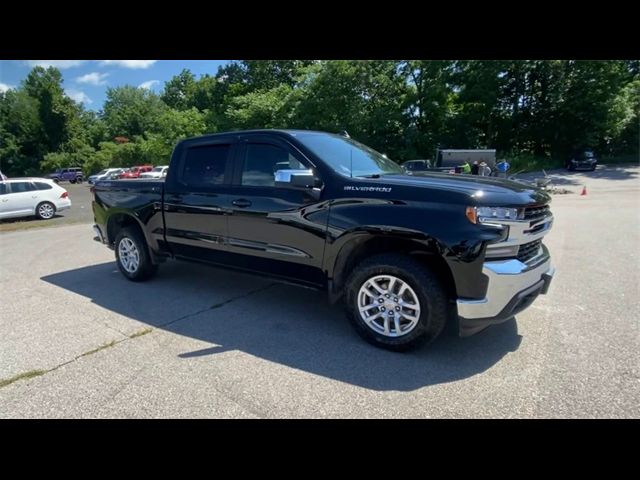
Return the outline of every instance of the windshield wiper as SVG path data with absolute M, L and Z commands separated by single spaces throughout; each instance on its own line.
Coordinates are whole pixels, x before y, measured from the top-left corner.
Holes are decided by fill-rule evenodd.
M 380 174 L 378 173 L 372 173 L 374 174 L 361 175 L 356 176 L 359 178 L 380 178 Z

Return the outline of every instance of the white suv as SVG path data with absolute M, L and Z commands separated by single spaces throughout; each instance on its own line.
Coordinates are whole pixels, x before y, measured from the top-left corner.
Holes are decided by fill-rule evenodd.
M 30 216 L 34 215 L 41 219 L 50 219 L 59 211 L 70 208 L 71 204 L 67 191 L 52 180 L 41 178 L 14 178 L 0 181 L 0 219 Z

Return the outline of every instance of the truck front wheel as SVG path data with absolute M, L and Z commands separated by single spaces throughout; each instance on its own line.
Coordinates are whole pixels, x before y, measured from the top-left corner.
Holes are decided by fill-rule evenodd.
M 396 351 L 405 351 L 434 340 L 444 329 L 447 316 L 447 298 L 441 283 L 432 271 L 410 257 L 397 254 L 381 254 L 370 257 L 357 266 L 346 282 L 345 307 L 347 316 L 358 333 L 366 340 L 376 346 Z
M 126 227 L 117 234 L 115 244 L 115 251 L 116 261 L 119 269 L 124 276 L 130 280 L 135 281 L 142 281 L 151 278 L 157 271 L 157 266 L 152 263 L 146 242 L 141 233 L 136 228 Z

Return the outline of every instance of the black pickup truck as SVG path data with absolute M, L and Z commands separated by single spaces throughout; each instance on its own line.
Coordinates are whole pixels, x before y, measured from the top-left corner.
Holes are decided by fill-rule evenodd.
M 407 175 L 395 162 L 346 136 L 302 130 L 257 130 L 209 135 L 181 141 L 174 150 L 166 180 L 99 181 L 93 188 L 96 239 L 114 249 L 117 265 L 124 276 L 133 281 L 146 280 L 157 272 L 158 264 L 169 258 L 197 260 L 326 290 L 331 302 L 343 301 L 347 315 L 358 333 L 376 346 L 402 351 L 438 337 L 448 320 L 457 321 L 460 334 L 466 336 L 514 316 L 547 291 L 554 272 L 548 251 L 542 243 L 554 220 L 549 208 L 550 196 L 527 185 L 503 180 L 435 173 Z

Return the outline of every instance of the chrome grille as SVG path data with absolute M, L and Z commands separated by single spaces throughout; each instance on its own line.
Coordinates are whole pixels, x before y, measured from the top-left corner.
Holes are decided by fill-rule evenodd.
M 539 253 L 541 242 L 541 240 L 538 240 L 521 245 L 519 248 L 517 256 L 518 260 L 525 263 L 535 257 Z
M 525 207 L 523 217 L 523 219 L 529 221 L 537 219 L 542 218 L 548 215 L 550 209 L 549 205 L 539 205 L 535 206 Z

